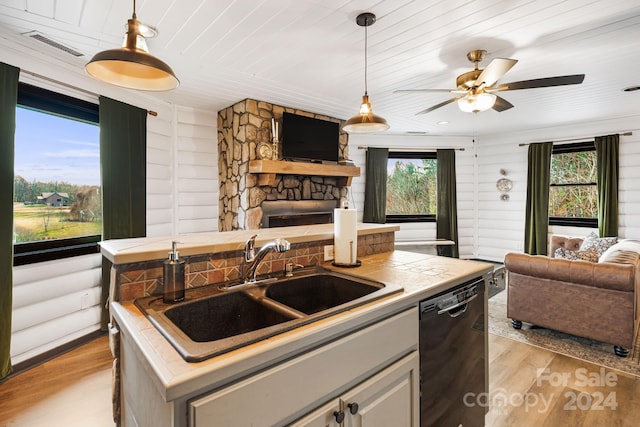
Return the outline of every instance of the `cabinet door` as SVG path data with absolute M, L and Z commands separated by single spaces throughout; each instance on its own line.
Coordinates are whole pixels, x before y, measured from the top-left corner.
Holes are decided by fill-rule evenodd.
M 335 399 L 328 403 L 308 414 L 304 417 L 288 426 L 289 427 L 337 427 L 341 425 L 337 420 L 336 413 L 340 411 L 340 399 Z
M 344 423 L 344 427 L 370 427 L 374 426 L 385 427 L 394 426 L 419 427 L 419 361 L 418 352 L 415 351 L 345 394 L 341 397 L 343 410 L 346 416 Z

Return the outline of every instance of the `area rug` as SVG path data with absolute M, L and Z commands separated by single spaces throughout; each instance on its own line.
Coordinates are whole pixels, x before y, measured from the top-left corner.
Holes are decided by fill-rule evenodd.
M 613 351 L 613 346 L 589 339 L 574 336 L 524 323 L 522 329 L 517 330 L 512 327 L 511 320 L 507 318 L 507 292 L 503 291 L 489 299 L 489 333 L 535 346 L 582 360 L 638 376 L 640 376 L 640 344 L 637 339 L 634 347 L 627 358 L 622 358 L 615 355 Z

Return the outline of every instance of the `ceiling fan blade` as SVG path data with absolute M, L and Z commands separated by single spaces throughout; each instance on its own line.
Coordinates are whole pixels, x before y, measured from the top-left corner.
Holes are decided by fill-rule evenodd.
M 403 90 L 394 90 L 393 93 L 409 93 L 440 92 L 445 92 L 449 93 L 456 90 L 457 89 L 405 89 Z
M 484 83 L 484 86 L 489 87 L 493 85 L 511 69 L 518 61 L 513 59 L 503 58 L 494 58 L 480 74 L 476 80 L 476 87 Z
M 500 112 L 513 108 L 513 106 L 510 102 L 505 99 L 501 97 L 497 96 L 494 104 L 492 108 L 496 111 Z
M 536 79 L 507 83 L 491 89 L 500 91 L 538 88 L 568 85 L 580 84 L 583 82 L 585 75 L 583 74 L 579 74 L 573 75 L 560 76 Z
M 417 113 L 415 114 L 418 115 L 425 114 L 435 110 L 451 103 L 456 101 L 463 97 L 456 97 L 440 103 Z

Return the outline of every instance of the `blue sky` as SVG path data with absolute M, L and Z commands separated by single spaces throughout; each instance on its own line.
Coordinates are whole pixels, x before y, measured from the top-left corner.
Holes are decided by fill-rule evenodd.
M 15 160 L 14 173 L 23 177 L 28 181 L 36 180 L 46 182 L 53 181 L 66 182 L 74 184 L 100 185 L 99 140 L 99 126 L 62 118 L 49 114 L 37 112 L 23 108 L 17 108 L 15 142 Z

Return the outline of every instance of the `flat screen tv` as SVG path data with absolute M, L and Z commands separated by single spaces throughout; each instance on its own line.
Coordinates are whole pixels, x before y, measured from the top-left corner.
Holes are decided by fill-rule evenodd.
M 296 160 L 314 162 L 338 162 L 339 142 L 339 123 L 307 117 L 285 112 L 283 113 L 282 134 L 282 155 L 285 160 Z

